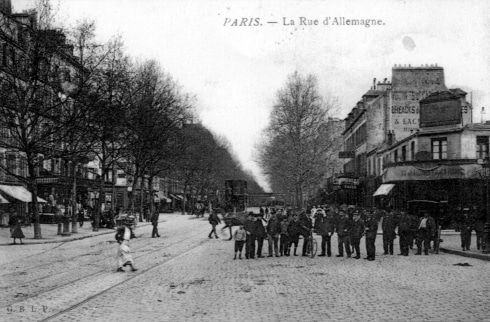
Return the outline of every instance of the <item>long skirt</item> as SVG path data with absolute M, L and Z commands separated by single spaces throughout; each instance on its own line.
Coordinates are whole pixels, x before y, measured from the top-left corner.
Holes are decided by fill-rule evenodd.
M 11 233 L 11 238 L 18 238 L 20 239 L 25 238 L 25 237 L 21 228 L 20 224 L 17 224 L 12 228 Z
M 124 241 L 119 245 L 117 255 L 118 263 L 118 267 L 123 267 L 123 265 L 128 264 L 133 264 L 133 260 L 131 255 L 130 253 L 130 249 L 129 245 L 127 241 Z

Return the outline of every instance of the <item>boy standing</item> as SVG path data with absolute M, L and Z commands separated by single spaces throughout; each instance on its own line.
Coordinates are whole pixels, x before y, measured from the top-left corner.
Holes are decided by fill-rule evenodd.
M 242 252 L 243 248 L 246 238 L 246 232 L 244 229 L 243 225 L 240 225 L 238 229 L 234 232 L 235 245 L 234 250 L 235 248 L 235 253 L 234 260 L 236 260 L 237 256 L 238 251 L 239 253 L 239 259 L 242 259 Z

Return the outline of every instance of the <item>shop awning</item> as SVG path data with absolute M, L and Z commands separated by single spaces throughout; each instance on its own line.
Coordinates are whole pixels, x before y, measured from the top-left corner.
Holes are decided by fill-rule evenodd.
M 396 184 L 381 184 L 373 195 L 374 196 L 385 195 L 389 194 L 391 190 L 392 190 L 395 185 Z
M 6 199 L 0 195 L 0 204 L 2 204 L 9 203 L 7 199 Z
M 28 202 L 28 203 L 32 201 L 32 194 L 25 187 L 21 186 L 4 185 L 0 185 L 0 191 L 1 191 L 18 200 L 24 202 Z M 47 201 L 43 199 L 38 197 L 37 200 L 41 203 L 47 203 Z

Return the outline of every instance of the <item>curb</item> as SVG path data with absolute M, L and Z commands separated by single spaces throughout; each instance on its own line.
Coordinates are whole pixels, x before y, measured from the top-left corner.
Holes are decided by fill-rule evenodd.
M 75 237 L 68 237 L 63 239 L 53 240 L 42 240 L 44 239 L 36 240 L 34 239 L 32 242 L 24 243 L 24 245 L 45 244 L 56 243 L 69 242 L 98 236 L 103 235 L 114 233 L 115 233 L 115 230 L 109 230 L 111 231 L 106 231 L 88 235 L 86 235 L 78 237 L 74 236 Z M 139 224 L 136 228 L 147 226 L 151 224 L 152 223 L 142 222 L 144 223 L 139 223 Z M 14 246 L 10 243 L 3 243 L 5 244 L 0 244 L 0 246 Z
M 464 257 L 474 258 L 477 259 L 481 260 L 490 261 L 490 255 L 474 253 L 465 252 L 451 249 L 443 248 L 439 248 L 440 251 L 446 253 L 457 255 Z

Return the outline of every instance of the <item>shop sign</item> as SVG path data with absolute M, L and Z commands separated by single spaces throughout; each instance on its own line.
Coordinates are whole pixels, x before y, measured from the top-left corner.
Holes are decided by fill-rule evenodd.
M 481 166 L 477 164 L 467 164 L 465 165 L 435 165 L 432 167 L 425 168 L 412 166 L 400 166 L 387 168 L 383 175 L 383 182 L 406 181 L 428 181 L 433 180 L 456 179 L 477 179 L 478 175 L 477 170 L 481 169 Z

